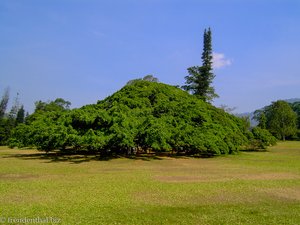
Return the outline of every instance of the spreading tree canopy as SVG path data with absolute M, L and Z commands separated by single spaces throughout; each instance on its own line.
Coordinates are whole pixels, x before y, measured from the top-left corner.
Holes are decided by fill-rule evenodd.
M 130 85 L 126 85 L 119 91 L 96 104 L 88 105 L 78 109 L 69 110 L 59 106 L 62 101 L 55 101 L 48 103 L 38 102 L 36 111 L 26 120 L 26 124 L 21 124 L 14 130 L 11 146 L 35 146 L 39 149 L 47 151 L 55 149 L 79 149 L 100 152 L 100 154 L 117 153 L 131 154 L 137 151 L 169 151 L 182 152 L 186 154 L 207 154 L 214 155 L 234 153 L 247 144 L 250 136 L 242 120 L 219 109 L 188 93 L 176 87 L 160 83 L 138 80 Z

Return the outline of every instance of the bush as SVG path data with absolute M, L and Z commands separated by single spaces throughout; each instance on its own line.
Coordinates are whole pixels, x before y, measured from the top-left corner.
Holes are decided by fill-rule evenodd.
M 275 145 L 277 140 L 276 139 L 268 130 L 260 128 L 261 127 L 254 127 L 252 130 L 253 138 L 254 139 L 250 140 L 250 145 L 254 150 L 257 149 L 265 149 L 269 146 Z

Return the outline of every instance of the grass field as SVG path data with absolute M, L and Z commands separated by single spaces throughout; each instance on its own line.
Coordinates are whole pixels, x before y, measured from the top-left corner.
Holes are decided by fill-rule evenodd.
M 0 221 L 8 223 L 8 219 L 14 224 L 18 224 L 15 219 L 25 218 L 29 219 L 38 218 L 43 219 L 60 218 L 59 224 L 300 224 L 300 142 L 285 142 L 269 149 L 265 152 L 243 152 L 238 155 L 201 159 L 183 157 L 179 158 L 143 158 L 131 159 L 121 158 L 104 161 L 92 156 L 47 156 L 35 150 L 12 150 L 5 147 L 0 147 Z

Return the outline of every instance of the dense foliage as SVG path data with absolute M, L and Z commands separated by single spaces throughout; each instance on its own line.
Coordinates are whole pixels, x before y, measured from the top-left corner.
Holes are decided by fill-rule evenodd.
M 6 113 L 9 100 L 9 90 L 10 89 L 6 88 L 0 102 L 0 145 L 7 145 L 9 139 L 11 135 L 12 130 L 19 124 L 24 122 L 25 118 L 25 112 L 24 107 L 19 105 L 18 94 L 14 101 L 14 102 L 9 113 Z
M 273 135 L 279 139 L 285 140 L 287 138 L 291 138 L 295 136 L 297 132 L 297 113 L 299 110 L 299 106 L 300 104 L 296 103 L 290 104 L 283 100 L 279 100 L 274 102 L 270 105 L 265 107 L 261 110 L 257 110 L 254 114 L 255 115 L 255 119 L 259 122 L 258 127 L 265 128 L 270 131 Z M 298 124 L 298 130 L 299 128 L 299 122 Z M 299 112 L 298 114 L 299 119 Z
M 252 150 L 259 149 L 265 149 L 269 146 L 277 144 L 276 143 L 276 138 L 266 129 L 265 129 L 258 127 L 254 127 L 252 130 L 253 137 L 251 141 L 249 146 Z
M 117 153 L 124 154 L 133 154 L 139 151 L 149 152 L 172 151 L 181 152 L 187 154 L 202 154 L 211 155 L 228 154 L 236 152 L 243 146 L 249 144 L 249 140 L 255 138 L 249 131 L 243 120 L 227 113 L 223 110 L 215 107 L 180 89 L 166 84 L 138 80 L 126 86 L 111 96 L 95 104 L 85 106 L 79 109 L 68 110 L 68 103 L 61 99 L 48 103 L 38 102 L 34 113 L 28 117 L 26 124 L 19 124 L 14 131 L 10 142 L 11 146 L 35 146 L 39 149 L 49 151 L 56 149 L 68 150 L 72 148 L 97 152 L 101 154 Z
M 293 110 L 297 115 L 297 131 L 296 138 L 300 139 L 300 102 L 298 101 L 297 101 L 293 103 L 290 103 L 290 105 Z

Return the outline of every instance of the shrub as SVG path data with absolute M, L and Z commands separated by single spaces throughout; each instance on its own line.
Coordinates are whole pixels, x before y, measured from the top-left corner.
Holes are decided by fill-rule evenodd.
M 269 146 L 277 144 L 276 143 L 276 139 L 268 130 L 260 128 L 261 127 L 254 127 L 252 130 L 253 138 L 251 141 L 251 145 L 253 148 L 254 149 L 265 149 Z

